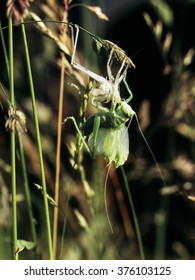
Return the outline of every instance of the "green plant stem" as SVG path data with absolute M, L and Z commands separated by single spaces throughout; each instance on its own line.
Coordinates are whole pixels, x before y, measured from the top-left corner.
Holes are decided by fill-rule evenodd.
M 15 143 L 15 136 L 14 132 L 11 132 L 11 172 L 12 192 L 12 216 L 13 236 L 13 259 L 18 259 L 18 254 L 16 253 L 17 249 L 17 211 L 16 190 L 16 164 Z M 15 104 L 14 85 L 14 72 L 13 51 L 13 34 L 12 19 L 10 15 L 8 19 L 9 33 L 9 73 L 10 93 L 10 101 L 12 106 L 16 105 Z
M 35 226 L 35 221 L 33 213 L 31 198 L 31 194 L 30 194 L 28 178 L 27 173 L 25 158 L 23 146 L 22 136 L 19 132 L 18 136 L 19 144 L 20 155 L 22 168 L 22 169 L 24 180 L 24 186 L 26 198 L 28 210 L 29 216 L 30 225 L 32 234 L 32 238 L 35 245 L 35 253 L 37 260 L 39 257 L 38 247 L 37 240 L 37 236 Z
M 40 164 L 41 174 L 43 193 L 43 197 L 45 210 L 46 224 L 46 228 L 48 244 L 49 256 L 50 259 L 53 259 L 52 241 L 51 232 L 48 201 L 47 196 L 47 191 L 45 175 L 44 164 L 43 158 L 42 147 L 40 132 L 39 125 L 37 110 L 36 105 L 36 100 L 35 96 L 33 80 L 32 75 L 30 59 L 29 53 L 28 46 L 25 29 L 25 25 L 23 24 L 21 25 L 23 37 L 25 49 L 26 60 L 27 64 L 27 68 L 29 80 L 31 96 L 33 112 L 34 117 L 36 134 L 38 149 L 39 158 Z
M 59 180 L 60 174 L 60 167 L 61 147 L 61 142 L 62 128 L 62 124 L 63 104 L 63 100 L 64 84 L 65 64 L 64 54 L 62 52 L 61 55 L 61 75 L 60 82 L 59 101 L 58 117 L 57 136 L 57 143 L 56 160 L 56 164 L 55 183 L 55 196 L 54 201 L 55 199 L 55 204 L 58 205 L 59 203 L 59 188 L 60 178 Z M 54 212 L 53 231 L 53 252 L 54 258 L 56 258 L 57 244 L 57 239 L 58 219 L 58 215 L 59 211 L 58 207 L 54 207 Z
M 145 258 L 143 246 L 142 241 L 139 225 L 135 209 L 131 193 L 130 189 L 125 172 L 124 168 L 125 167 L 121 166 L 121 169 L 124 182 L 128 197 L 132 213 L 133 217 L 133 219 L 135 227 L 135 231 L 138 241 L 139 248 L 140 252 L 141 259 L 144 260 Z

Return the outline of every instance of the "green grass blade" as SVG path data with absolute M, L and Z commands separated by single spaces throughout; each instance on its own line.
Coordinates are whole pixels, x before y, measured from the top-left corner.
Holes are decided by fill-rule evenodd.
M 13 237 L 13 259 L 18 259 L 18 254 L 16 253 L 17 249 L 16 250 L 17 244 L 17 211 L 16 190 L 16 161 L 15 140 L 15 136 L 14 132 L 11 132 L 11 172 L 12 192 L 12 217 Z M 12 20 L 11 16 L 8 17 L 8 21 L 9 29 L 8 27 L 9 45 L 9 73 L 10 93 L 10 97 L 11 105 L 15 105 L 14 84 L 14 70 L 13 49 L 13 33 Z
M 121 169 L 124 182 L 128 197 L 128 198 L 130 205 L 132 213 L 135 229 L 135 233 L 137 237 L 138 243 L 139 248 L 140 252 L 141 259 L 144 260 L 145 258 L 143 246 L 142 241 L 141 234 L 137 217 L 133 201 L 129 185 L 125 172 L 124 168 L 125 167 L 121 166 Z
M 37 260 L 39 257 L 38 247 L 37 240 L 37 235 L 35 225 L 35 221 L 33 213 L 31 197 L 29 186 L 28 178 L 27 173 L 25 157 L 24 152 L 23 144 L 22 139 L 22 135 L 20 134 L 18 134 L 19 145 L 20 155 L 21 162 L 23 175 L 24 181 L 24 186 L 26 198 L 28 210 L 30 224 L 32 235 L 33 244 L 35 244 L 35 253 Z
M 49 258 L 53 259 L 52 241 L 51 232 L 50 218 L 49 213 L 49 209 L 47 195 L 47 190 L 45 174 L 43 156 L 41 138 L 39 126 L 39 123 L 37 111 L 35 94 L 34 87 L 33 79 L 32 75 L 30 57 L 28 47 L 27 39 L 26 35 L 25 26 L 24 24 L 21 25 L 22 31 L 26 58 L 27 68 L 29 80 L 30 89 L 31 95 L 31 99 L 32 103 L 35 126 L 37 141 L 39 157 L 41 173 L 42 184 L 43 192 L 43 196 L 45 211 L 46 225 L 46 229 L 48 242 Z

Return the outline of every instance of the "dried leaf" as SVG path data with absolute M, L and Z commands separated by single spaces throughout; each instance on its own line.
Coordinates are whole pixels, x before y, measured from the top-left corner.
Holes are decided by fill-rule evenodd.
M 93 48 L 96 53 L 107 59 L 109 56 L 111 51 L 113 52 L 112 54 L 112 58 L 116 59 L 116 61 L 123 63 L 125 59 L 125 65 L 129 65 L 127 66 L 131 68 L 131 67 L 135 68 L 135 66 L 131 59 L 128 57 L 125 51 L 112 42 L 111 41 L 102 39 L 98 37 L 92 36 L 93 42 Z
M 92 189 L 87 181 L 88 180 L 83 180 L 83 183 L 86 194 L 88 198 L 90 198 L 94 196 L 95 194 L 94 190 Z
M 190 65 L 192 63 L 195 53 L 195 49 L 194 48 L 190 48 L 185 56 L 183 60 L 183 64 L 186 66 Z
M 188 199 L 194 202 L 195 202 L 195 197 L 193 196 L 187 196 Z
M 12 106 L 10 104 L 10 107 L 8 111 L 8 117 L 6 121 L 5 128 L 9 131 L 13 131 L 15 133 L 23 133 L 27 132 L 26 123 L 26 119 L 25 114 L 21 111 L 16 108 L 18 107 Z
M 179 186 L 177 185 L 173 185 L 171 186 L 167 186 L 160 189 L 160 194 L 163 195 L 170 195 L 175 193 L 179 191 Z
M 97 15 L 98 18 L 102 20 L 109 21 L 109 19 L 106 15 L 106 14 L 103 13 L 101 8 L 98 6 L 82 5 Z
M 181 122 L 182 123 L 180 123 L 176 126 L 175 127 L 176 131 L 185 137 L 189 139 L 194 142 L 195 140 L 195 134 L 194 127 Z
M 44 23 L 41 19 L 41 18 L 36 15 L 36 14 L 31 12 L 30 15 L 35 21 L 36 25 L 37 28 L 45 35 L 54 41 L 60 50 L 66 54 L 70 55 L 70 51 L 66 45 L 61 41 L 60 40 L 57 35 L 54 34 Z
M 163 24 L 161 20 L 158 20 L 154 28 L 154 32 L 157 39 L 160 39 L 162 35 L 163 29 Z
M 15 23 L 19 23 L 21 20 L 26 14 L 26 13 L 30 6 L 30 2 L 34 1 L 32 0 L 18 0 L 16 1 L 12 0 L 8 0 L 7 5 L 7 16 L 12 16 Z
M 180 155 L 174 160 L 173 165 L 174 169 L 178 171 L 177 172 L 181 174 L 181 176 L 182 176 L 187 179 L 192 179 L 194 178 L 195 170 L 195 166 L 193 162 L 185 155 Z
M 153 31 L 154 27 L 152 20 L 150 16 L 146 11 L 145 13 L 144 11 L 143 16 L 148 26 L 149 26 Z
M 173 40 L 173 36 L 172 33 L 168 32 L 170 33 L 167 33 L 163 44 L 163 52 L 168 52 L 169 51 Z
M 143 100 L 143 101 L 140 107 L 138 115 L 139 115 L 140 126 L 143 131 L 149 126 L 151 122 L 150 117 L 150 102 L 147 100 Z
M 80 226 L 84 229 L 88 229 L 88 227 L 89 227 L 87 222 L 84 216 L 82 215 L 81 214 L 77 209 L 74 209 L 74 212 L 78 220 Z

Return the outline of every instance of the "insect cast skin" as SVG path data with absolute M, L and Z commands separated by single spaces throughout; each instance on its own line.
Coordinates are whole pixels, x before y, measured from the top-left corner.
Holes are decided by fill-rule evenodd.
M 119 86 L 122 81 L 126 76 L 126 73 L 129 66 L 130 65 L 126 63 L 127 59 L 128 58 L 124 55 L 117 73 L 115 77 L 112 74 L 112 69 L 111 71 L 112 64 L 116 59 L 116 46 L 113 44 L 109 44 L 110 47 L 108 59 L 106 66 L 107 70 L 107 77 L 106 78 L 93 72 L 90 70 L 84 67 L 75 61 L 75 57 L 78 39 L 79 29 L 79 27 L 75 25 L 76 29 L 76 34 L 74 39 L 74 33 L 73 28 L 71 28 L 72 36 L 72 40 L 73 50 L 72 54 L 71 63 L 72 67 L 86 74 L 91 78 L 94 80 L 94 85 L 91 91 L 92 97 L 92 103 L 96 108 L 96 104 L 102 102 L 107 102 L 112 101 L 112 103 L 120 103 L 121 101 Z
M 92 42 L 92 46 L 95 52 L 103 57 L 107 60 L 109 57 L 112 50 L 113 52 L 113 59 L 117 61 L 120 65 L 125 61 L 125 66 L 129 67 L 130 68 L 135 68 L 135 66 L 132 60 L 128 57 L 126 52 L 124 50 L 114 43 L 108 40 L 103 39 L 90 32 L 84 28 L 78 25 L 73 23 L 69 23 L 69 25 L 72 29 L 74 27 L 76 30 L 76 36 L 74 37 L 78 37 L 79 29 L 80 29 L 89 34 L 91 37 L 93 41 Z

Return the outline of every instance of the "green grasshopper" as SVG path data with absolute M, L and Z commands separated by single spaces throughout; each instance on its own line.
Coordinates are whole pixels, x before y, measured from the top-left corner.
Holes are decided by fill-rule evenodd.
M 78 37 L 78 27 L 74 41 L 73 29 L 72 32 L 73 54 L 72 53 L 71 65 L 76 69 L 81 71 L 91 77 L 91 79 L 97 83 L 96 87 L 92 86 L 91 90 L 92 98 L 92 105 L 98 108 L 98 112 L 84 123 L 82 127 L 83 134 L 89 136 L 88 145 L 85 142 L 85 146 L 92 156 L 94 157 L 98 154 L 102 154 L 109 164 L 113 161 L 116 167 L 118 167 L 126 162 L 129 152 L 129 143 L 128 128 L 125 123 L 130 122 L 135 114 L 128 102 L 132 99 L 132 92 L 127 100 L 122 100 L 120 94 L 119 86 L 121 82 L 125 78 L 127 70 L 129 66 L 126 62 L 126 57 L 125 57 L 115 77 L 113 77 L 111 68 L 113 61 L 116 59 L 115 48 L 113 44 L 107 63 L 107 70 L 108 78 L 105 78 L 93 72 L 79 64 L 75 60 L 75 56 Z M 103 106 L 102 102 L 111 102 L 110 109 Z M 75 120 L 71 119 L 74 121 L 76 129 L 80 136 L 82 134 L 78 127 Z
M 92 100 L 92 105 L 98 109 L 98 112 L 87 120 L 80 129 L 77 124 L 75 119 L 72 117 L 65 118 L 64 122 L 70 119 L 74 122 L 77 132 L 82 140 L 84 145 L 87 150 L 94 158 L 100 153 L 107 161 L 109 165 L 113 161 L 116 167 L 116 168 L 124 164 L 128 158 L 129 152 L 129 141 L 128 128 L 134 116 L 135 116 L 139 130 L 161 174 L 159 167 L 150 147 L 142 132 L 137 116 L 135 112 L 128 103 L 130 102 L 133 96 L 129 87 L 125 80 L 127 70 L 130 66 L 128 58 L 122 49 L 123 56 L 116 56 L 116 52 L 120 48 L 113 44 L 105 44 L 100 48 L 106 48 L 107 45 L 107 50 L 111 49 L 107 62 L 107 72 L 108 78 L 103 77 L 82 66 L 75 61 L 75 56 L 78 37 L 78 26 L 74 25 L 76 32 L 75 41 L 74 38 L 73 29 L 71 29 L 72 33 L 73 55 L 72 53 L 71 65 L 76 69 L 81 71 L 86 74 L 92 79 L 93 83 L 91 90 Z M 119 86 L 122 81 L 124 82 L 129 94 L 129 98 L 125 100 L 121 99 Z M 115 77 L 113 77 L 111 68 L 114 61 L 120 62 L 123 57 L 123 60 Z M 104 102 L 111 102 L 110 108 L 105 107 L 101 104 Z M 88 145 L 83 136 L 89 136 Z
M 126 52 L 118 46 L 110 41 L 101 38 L 93 34 L 84 28 L 73 23 L 63 22 L 59 21 L 59 23 L 63 23 L 69 25 L 70 28 L 75 28 L 76 30 L 75 43 L 72 36 L 73 45 L 74 47 L 71 62 L 72 66 L 90 76 L 95 82 L 95 86 L 93 86 L 91 91 L 92 97 L 92 104 L 99 109 L 98 113 L 88 119 L 84 124 L 81 130 L 73 117 L 69 117 L 64 120 L 65 123 L 70 118 L 74 123 L 77 131 L 85 147 L 90 154 L 95 157 L 98 154 L 102 154 L 108 161 L 108 163 L 114 162 L 117 167 L 124 164 L 128 156 L 129 150 L 129 139 L 127 131 L 133 116 L 135 116 L 141 134 L 156 164 L 158 165 L 150 147 L 141 130 L 136 113 L 135 112 L 128 103 L 129 103 L 133 96 L 128 86 L 125 82 L 127 88 L 131 96 L 126 100 L 121 100 L 119 89 L 119 84 L 125 79 L 127 68 L 135 68 L 135 66 L 131 59 L 127 56 Z M 93 41 L 93 47 L 97 54 L 101 55 L 108 60 L 107 63 L 107 69 L 108 79 L 96 74 L 75 62 L 75 55 L 77 42 L 79 33 L 79 28 L 90 35 Z M 117 61 L 121 66 L 115 78 L 112 77 L 111 66 L 113 60 Z M 58 21 L 48 20 L 42 20 L 37 17 L 35 19 L 32 13 L 31 14 L 35 21 L 27 21 L 23 24 L 31 23 L 52 22 L 58 23 Z M 100 105 L 101 102 L 111 102 L 111 108 L 109 109 Z M 59 48 L 66 53 L 69 54 L 60 43 Z M 89 136 L 88 146 L 85 140 L 84 134 Z M 127 127 L 126 125 L 129 120 L 129 124 Z M 46 35 L 50 37 L 47 31 Z M 57 41 L 56 37 L 53 41 Z M 114 147 L 113 150 L 109 147 Z
M 132 97 L 131 95 L 128 99 L 117 104 L 112 104 L 110 109 L 106 108 L 102 106 L 98 106 L 99 112 L 92 116 L 88 118 L 86 122 L 83 124 L 82 129 L 85 135 L 89 135 L 88 144 L 93 157 L 96 157 L 97 154 L 101 154 L 108 162 L 109 165 L 113 161 L 116 167 L 116 168 L 124 164 L 128 157 L 129 153 L 129 142 L 128 127 L 132 119 L 135 114 L 131 107 L 128 103 Z M 128 126 L 125 125 L 129 122 Z
M 93 117 L 88 120 L 83 126 L 83 131 L 81 131 L 75 120 L 71 117 L 68 117 L 65 121 L 68 119 L 72 119 L 80 136 L 81 137 L 86 148 L 94 157 L 98 154 L 102 154 L 109 162 L 113 161 L 117 167 L 123 164 L 126 160 L 128 156 L 128 145 L 129 143 L 127 130 L 128 128 L 124 125 L 132 118 L 135 113 L 128 104 L 132 97 L 125 101 L 121 101 L 119 86 L 121 82 L 126 76 L 126 72 L 129 67 L 135 67 L 131 60 L 121 48 L 109 41 L 101 38 L 89 32 L 85 29 L 73 23 L 59 22 L 70 25 L 72 33 L 73 52 L 72 55 L 71 64 L 74 68 L 83 72 L 92 78 L 94 82 L 91 92 L 92 96 L 92 104 L 97 107 L 99 112 Z M 79 64 L 75 60 L 75 54 L 79 32 L 79 28 L 89 34 L 93 40 L 93 45 L 96 52 L 104 57 L 108 57 L 107 66 L 107 70 L 108 78 L 105 78 L 93 72 Z M 113 77 L 111 69 L 112 63 L 114 60 L 121 64 L 118 72 L 115 78 Z M 39 26 L 43 32 L 57 43 L 57 38 L 52 35 L 48 30 L 47 27 L 43 25 Z M 93 130 L 89 138 L 89 147 L 86 143 L 83 136 L 83 132 L 85 135 L 92 123 Z M 36 20 L 32 21 L 27 21 L 23 24 L 31 23 L 56 22 L 58 21 L 43 21 L 32 13 L 31 16 Z M 116 147 L 113 151 L 116 150 L 115 154 L 108 152 L 107 147 L 110 142 L 115 143 Z M 109 110 L 101 105 L 102 102 L 111 102 L 111 107 Z M 59 48 L 66 53 L 68 51 L 63 47 L 61 43 L 58 43 Z M 103 134 L 103 139 L 105 135 L 106 142 L 103 144 L 100 139 L 102 138 L 100 134 Z M 123 137 L 123 145 L 117 147 L 117 143 L 121 143 L 122 135 Z M 76 35 L 74 41 L 73 29 L 76 29 Z M 111 138 L 118 139 L 118 141 L 112 141 Z M 126 147 L 124 154 L 122 147 Z M 104 145 L 107 141 L 108 145 Z
M 131 107 L 128 103 L 130 101 L 131 97 L 128 100 L 122 101 L 109 109 L 102 106 L 98 107 L 99 111 L 94 115 L 88 118 L 81 128 L 80 130 L 75 120 L 73 117 L 69 117 L 64 120 L 64 124 L 70 118 L 74 123 L 77 131 L 79 135 L 82 139 L 85 146 L 87 150 L 91 155 L 94 159 L 98 154 L 104 155 L 103 156 L 108 162 L 109 165 L 113 161 L 116 167 L 117 168 L 124 164 L 128 157 L 129 153 L 129 143 L 128 126 L 125 125 L 129 122 L 130 123 L 132 119 L 135 114 Z M 88 146 L 83 136 L 89 136 Z

